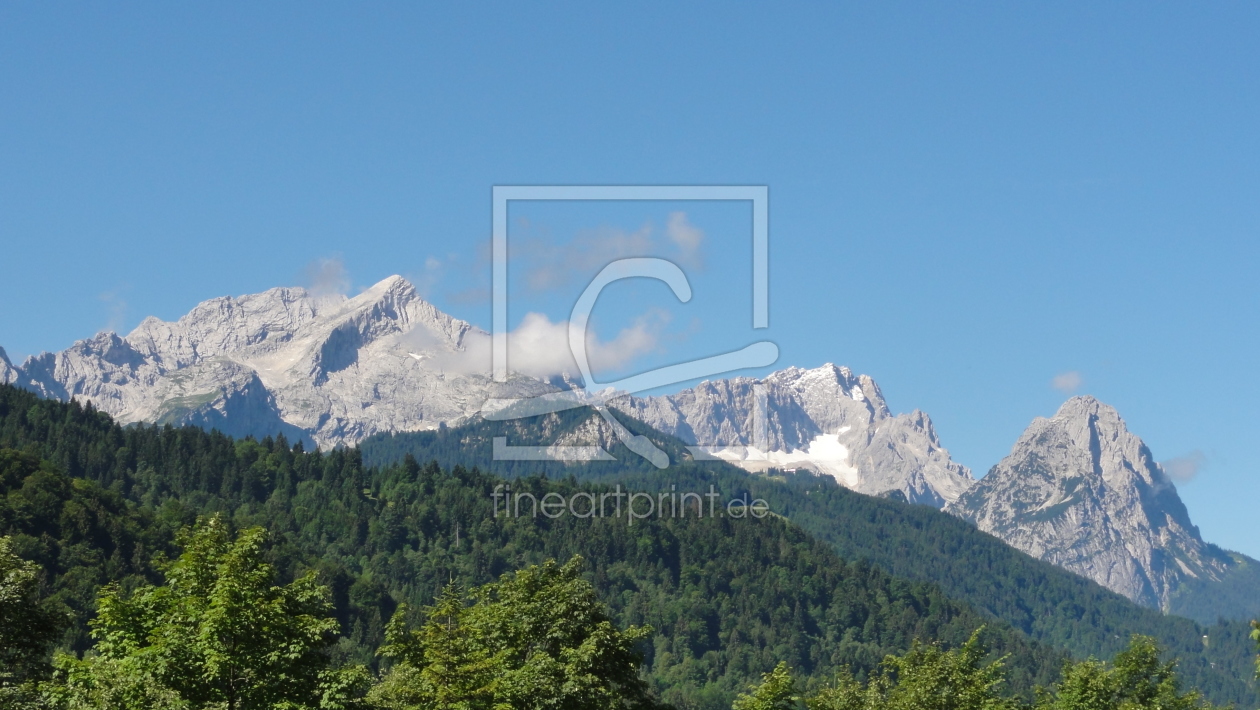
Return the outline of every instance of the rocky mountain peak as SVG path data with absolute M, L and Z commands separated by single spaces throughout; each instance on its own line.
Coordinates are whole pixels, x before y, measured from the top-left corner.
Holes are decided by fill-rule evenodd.
M 1142 604 L 1166 609 L 1172 594 L 1185 578 L 1218 579 L 1230 564 L 1229 557 L 1203 542 L 1176 490 L 1143 441 L 1129 430 L 1116 409 L 1090 396 L 1070 398 L 1051 418 L 1036 418 L 1020 437 L 1009 454 L 980 481 L 946 508 L 1021 550 L 1081 574 Z
M 65 351 L 35 356 L 9 376 L 18 384 L 50 398 L 87 400 L 124 422 L 156 422 L 210 426 L 239 435 L 283 433 L 326 446 L 352 444 L 377 431 L 411 431 L 462 418 L 480 407 L 492 384 L 483 369 L 460 362 L 465 336 L 476 329 L 443 313 L 419 296 L 412 284 L 400 276 L 392 276 L 355 295 L 313 294 L 302 288 L 275 288 L 261 293 L 205 300 L 173 323 L 150 317 L 124 338 L 108 332 L 77 342 Z M 505 391 L 527 394 L 549 390 L 550 385 L 525 378 L 508 383 Z M 432 364 L 437 361 L 462 365 L 450 369 Z
M 58 353 L 44 353 L 7 376 L 47 397 L 85 399 L 124 422 L 156 422 L 210 426 L 238 435 L 282 432 L 326 446 L 356 443 L 372 433 L 423 430 L 475 414 L 488 397 L 532 396 L 566 384 L 516 375 L 506 384 L 489 379 L 488 334 L 446 314 L 423 299 L 406 279 L 393 275 L 354 296 L 313 293 L 301 288 L 275 288 L 261 293 L 208 299 L 174 322 L 149 317 L 125 337 L 105 332 Z M 972 483 L 969 471 L 950 460 L 926 414 L 892 415 L 875 380 L 829 362 L 813 369 L 790 367 L 761 379 L 746 377 L 708 381 L 668 397 L 627 398 L 615 406 L 657 428 L 748 468 L 805 468 L 830 476 L 855 489 L 876 495 L 899 489 L 911 501 L 939 506 L 955 498 Z
M 951 460 L 939 443 L 929 418 L 921 412 L 896 416 L 890 414 L 879 386 L 868 375 L 854 375 L 850 369 L 829 363 L 811 370 L 792 366 L 759 379 L 743 377 L 705 382 L 672 395 L 628 399 L 614 404 L 626 413 L 693 446 L 696 455 L 717 457 L 750 470 L 783 469 L 806 469 L 834 477 L 841 484 L 864 493 L 877 494 L 899 491 L 910 501 L 940 507 L 966 490 L 972 482 L 969 470 Z M 758 416 L 764 416 L 764 426 L 758 424 Z

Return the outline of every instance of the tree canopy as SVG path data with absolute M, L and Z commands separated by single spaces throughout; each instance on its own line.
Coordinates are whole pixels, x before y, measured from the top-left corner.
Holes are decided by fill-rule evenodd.
M 60 663 L 67 680 L 67 703 L 108 692 L 104 687 L 130 677 L 149 680 L 134 699 L 118 692 L 120 706 L 148 707 L 157 688 L 197 709 L 217 704 L 228 710 L 285 706 L 295 708 L 335 708 L 340 704 L 328 700 L 349 686 L 367 681 L 365 669 L 331 670 L 326 649 L 336 640 L 338 629 L 327 588 L 317 583 L 313 571 L 284 586 L 276 584 L 274 568 L 263 560 L 267 533 L 261 528 L 246 529 L 234 536 L 220 516 L 210 517 L 180 535 L 181 556 L 165 569 L 166 583 L 159 586 L 145 585 L 128 594 L 113 583 L 103 589 L 92 625 L 96 655 L 80 661 L 64 656 Z
M 388 707 L 430 706 L 475 709 L 500 707 L 575 710 L 599 708 L 653 708 L 657 706 L 639 672 L 644 658 L 635 647 L 651 635 L 651 628 L 631 627 L 620 630 L 608 616 L 590 584 L 581 578 L 582 558 L 575 557 L 561 567 L 553 561 L 523 569 L 465 594 L 456 584 L 448 585 L 433 605 L 425 610 L 425 622 L 416 630 L 406 626 L 407 607 L 400 607 L 389 624 L 382 654 L 397 661 L 372 698 Z

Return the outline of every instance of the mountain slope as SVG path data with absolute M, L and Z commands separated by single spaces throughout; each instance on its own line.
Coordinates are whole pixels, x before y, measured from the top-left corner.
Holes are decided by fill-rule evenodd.
M 816 369 L 787 368 L 759 380 L 745 377 L 705 382 L 675 394 L 615 401 L 612 405 L 654 428 L 691 444 L 697 453 L 724 460 L 751 471 L 804 468 L 832 476 L 843 485 L 863 493 L 880 494 L 898 490 L 911 502 L 940 507 L 961 495 L 973 482 L 969 469 L 953 462 L 941 445 L 929 417 L 920 411 L 892 416 L 877 384 L 868 375 L 854 375 L 848 368 L 827 364 Z
M 12 382 L 18 378 L 20 374 L 13 366 L 6 353 L 2 347 L 0 347 L 0 384 L 7 384 Z
M 126 337 L 106 331 L 58 353 L 41 353 L 14 369 L 0 351 L 0 378 L 53 399 L 89 402 L 125 423 L 192 424 L 239 436 L 277 435 L 326 447 L 355 444 L 376 433 L 432 430 L 477 414 L 488 397 L 527 397 L 557 390 L 556 383 L 515 373 L 509 383 L 497 384 L 489 378 L 488 334 L 426 303 L 405 279 L 393 275 L 353 298 L 313 295 L 300 288 L 276 288 L 263 293 L 204 301 L 174 323 L 148 318 Z M 707 382 L 674 395 L 644 398 L 622 397 L 611 405 L 694 447 L 692 456 L 713 456 L 749 469 L 806 468 L 834 476 L 843 484 L 867 493 L 901 492 L 909 501 L 941 507 L 973 483 L 968 470 L 952 461 L 923 412 L 892 416 L 875 381 L 830 364 L 814 369 L 787 368 L 760 380 L 745 378 Z
M 814 684 L 827 681 L 841 664 L 865 675 L 888 653 L 904 651 L 915 637 L 957 645 L 986 620 L 965 605 L 946 598 L 933 584 L 896 579 L 864 562 L 848 562 L 783 518 L 679 517 L 639 519 L 631 526 L 625 519 L 496 515 L 491 494 L 503 480 L 458 466 L 446 471 L 410 460 L 381 469 L 364 469 L 354 449 L 308 454 L 279 440 L 238 441 L 194 428 L 119 428 L 105 415 L 0 386 L 0 461 L 17 460 L 0 479 L 0 534 L 18 533 L 28 545 L 49 545 L 48 559 L 75 554 L 77 570 L 52 567 L 54 588 L 78 601 L 80 631 L 94 587 L 115 571 L 125 575 L 151 569 L 127 527 L 144 521 L 148 552 L 167 548 L 173 527 L 209 511 L 222 512 L 237 525 L 262 525 L 274 532 L 272 558 L 286 580 L 313 567 L 330 583 L 344 635 L 336 650 L 345 658 L 369 662 L 397 601 L 424 606 L 452 577 L 468 585 L 490 581 L 503 572 L 550 558 L 586 557 L 590 579 L 621 625 L 650 623 L 656 631 L 647 653 L 649 679 L 665 699 L 685 707 L 728 708 L 735 693 L 784 659 Z M 1029 640 L 1006 625 L 989 621 L 986 637 L 996 655 L 1010 654 L 1011 684 L 1024 694 L 1054 678 L 1064 654 Z M 73 490 L 99 491 L 95 483 L 72 480 L 4 447 L 33 450 L 94 481 L 128 493 L 127 507 L 101 512 L 98 528 L 123 527 L 127 536 L 83 535 L 71 510 L 81 505 Z M 512 481 L 513 488 L 539 497 L 606 490 L 596 486 L 531 478 Z M 121 566 L 111 551 L 122 548 L 129 555 Z
M 448 372 L 424 360 L 446 361 L 465 353 L 466 340 L 486 334 L 445 314 L 420 298 L 411 284 L 395 275 L 354 297 L 314 296 L 302 289 L 278 288 L 259 294 L 208 300 L 174 323 L 148 318 L 124 338 L 110 332 L 77 342 L 65 351 L 32 357 L 17 371 L 16 384 L 62 402 L 72 398 L 88 401 L 125 423 L 150 422 L 212 426 L 234 434 L 284 434 L 326 446 L 355 443 L 374 432 L 424 430 L 475 411 L 492 392 L 500 396 L 529 396 L 554 389 L 544 382 L 523 376 L 498 387 L 475 362 Z
M 1142 441 L 1130 432 L 1116 410 L 1088 396 L 1069 399 L 1052 418 L 1036 418 L 1006 457 L 947 510 L 1029 554 L 1075 572 L 1146 606 L 1168 609 L 1174 592 L 1188 580 L 1220 581 L 1235 563 L 1230 557 L 1202 540 L 1175 488 Z
M 447 466 L 460 462 L 503 475 L 525 475 L 534 470 L 648 490 L 674 484 L 678 490 L 707 490 L 711 484 L 727 499 L 745 495 L 768 501 L 773 512 L 782 515 L 818 539 L 830 543 L 842 558 L 867 560 L 899 577 L 930 582 L 992 619 L 1008 623 L 1040 642 L 1067 649 L 1077 657 L 1109 658 L 1124 648 L 1132 634 L 1151 635 L 1180 660 L 1189 683 L 1204 690 L 1213 701 L 1255 708 L 1260 702 L 1250 675 L 1255 652 L 1245 620 L 1207 626 L 1140 606 L 1092 581 L 1025 554 L 963 520 L 930 507 L 859 494 L 840 486 L 833 478 L 804 472 L 779 476 L 752 475 L 718 461 L 685 462 L 660 472 L 623 449 L 613 451 L 622 461 L 563 465 L 493 460 L 491 442 L 494 436 L 509 435 L 524 445 L 542 439 L 542 427 L 518 423 L 510 430 L 501 429 L 504 423 L 475 421 L 445 431 L 375 436 L 361 445 L 365 462 L 383 466 L 410 454 L 421 461 L 433 458 Z M 559 427 L 564 431 L 577 430 L 578 413 L 572 411 Z M 673 456 L 681 446 L 657 435 L 653 439 Z

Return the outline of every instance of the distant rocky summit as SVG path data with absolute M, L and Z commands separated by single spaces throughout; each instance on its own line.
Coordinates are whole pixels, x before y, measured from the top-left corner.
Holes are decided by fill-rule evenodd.
M 684 442 L 694 457 L 721 459 L 751 471 L 807 469 L 859 492 L 944 508 L 1023 551 L 1080 574 L 1143 604 L 1211 621 L 1219 614 L 1240 618 L 1260 612 L 1251 590 L 1260 579 L 1260 563 L 1203 542 L 1172 484 L 1143 442 L 1128 430 L 1116 410 L 1090 397 L 1071 398 L 1051 419 L 1036 418 L 1006 457 L 979 482 L 943 448 L 929 417 L 921 411 L 892 415 L 875 380 L 829 363 L 816 369 L 787 368 L 760 379 L 745 377 L 707 381 L 670 395 L 612 398 L 607 406 Z M 505 384 L 491 380 L 487 333 L 432 306 L 404 278 L 393 275 L 354 297 L 313 294 L 301 288 L 277 288 L 259 294 L 209 299 L 173 323 L 149 317 L 125 337 L 107 331 L 58 353 L 43 353 L 15 366 L 0 348 L 0 383 L 14 384 L 52 399 L 89 402 L 121 421 L 202 426 L 237 436 L 281 435 L 324 447 L 353 445 L 374 434 L 421 431 L 476 418 L 489 398 L 527 398 L 576 386 L 564 373 L 550 380 L 514 373 Z M 610 446 L 619 436 L 602 416 L 558 437 L 555 446 Z
M 1052 418 L 1036 418 L 1001 462 L 946 509 L 1022 551 L 1077 573 L 1142 604 L 1167 610 L 1176 592 L 1189 580 L 1218 581 L 1236 564 L 1228 554 L 1202 540 L 1174 486 L 1141 439 L 1130 432 L 1115 409 L 1088 396 L 1070 398 Z
M 892 416 L 877 384 L 868 375 L 855 375 L 847 368 L 828 364 L 814 369 L 787 368 L 760 379 L 742 377 L 705 382 L 675 394 L 617 401 L 612 405 L 659 430 L 694 445 L 696 453 L 722 459 L 749 470 L 806 469 L 835 477 L 842 485 L 867 494 L 902 493 L 909 502 L 940 507 L 958 497 L 974 482 L 968 469 L 952 461 L 939 440 L 929 417 L 920 411 Z
M 465 338 L 478 329 L 443 313 L 421 298 L 407 280 L 393 275 L 353 298 L 342 296 L 317 297 L 300 288 L 276 288 L 260 294 L 206 300 L 173 324 L 149 317 L 124 338 L 107 331 L 58 353 L 44 353 L 27 360 L 10 381 L 49 398 L 86 400 L 124 423 L 147 422 L 200 425 L 237 435 L 283 433 L 325 446 L 352 444 L 376 432 L 429 429 L 477 410 L 492 390 L 501 396 L 527 396 L 552 389 L 538 379 L 520 377 L 497 387 L 486 373 L 460 370 L 450 373 L 425 361 L 461 353 Z
M 476 415 L 488 397 L 530 397 L 566 386 L 564 375 L 551 382 L 515 373 L 506 384 L 492 382 L 487 349 L 487 333 L 437 310 L 402 277 L 392 276 L 354 297 L 316 296 L 300 288 L 277 288 L 258 294 L 207 300 L 174 323 L 149 317 L 125 337 L 107 331 L 58 353 L 43 353 L 14 368 L 0 350 L 0 378 L 54 399 L 87 401 L 121 421 L 199 425 L 239 436 L 281 434 L 325 447 L 354 444 L 375 433 L 425 430 Z M 827 364 L 812 370 L 789 368 L 759 380 L 745 378 L 711 381 L 668 397 L 621 397 L 612 406 L 694 446 L 698 456 L 715 456 L 751 469 L 804 468 L 835 477 L 841 484 L 873 495 L 899 491 L 910 501 L 940 506 L 958 497 L 972 482 L 967 469 L 951 461 L 924 413 L 891 416 L 873 379 Z M 758 388 L 765 393 L 764 441 L 758 440 L 754 415 Z

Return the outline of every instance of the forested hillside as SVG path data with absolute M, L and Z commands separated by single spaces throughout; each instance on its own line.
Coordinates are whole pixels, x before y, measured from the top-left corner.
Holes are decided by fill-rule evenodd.
M 889 653 L 905 651 L 916 637 L 957 646 L 987 621 L 969 608 L 946 598 L 934 585 L 898 580 L 866 562 L 842 562 L 830 548 L 779 517 L 626 520 L 494 516 L 492 492 L 501 479 L 459 467 L 449 470 L 412 460 L 380 469 L 363 469 L 356 451 L 303 452 L 281 440 L 239 441 L 195 429 L 119 428 L 99 413 L 5 389 L 0 404 L 0 444 L 5 450 L 3 535 L 12 535 L 21 554 L 40 561 L 50 571 L 49 590 L 76 612 L 76 628 L 66 640 L 81 649 L 87 643 L 82 627 L 93 610 L 96 586 L 114 578 L 133 585 L 155 578 L 154 556 L 169 550 L 175 529 L 205 514 L 220 512 L 237 527 L 262 526 L 273 532 L 269 558 L 286 581 L 314 568 L 332 588 L 335 612 L 344 634 L 335 651 L 341 661 L 374 665 L 387 622 L 400 600 L 417 607 L 427 604 L 451 579 L 477 585 L 525 565 L 580 555 L 586 559 L 589 578 L 621 625 L 651 625 L 656 631 L 644 650 L 649 682 L 664 700 L 692 707 L 728 707 L 735 693 L 780 661 L 790 662 L 803 676 L 819 683 L 844 664 L 864 677 Z M 1054 680 L 1063 656 L 1000 624 L 989 623 L 986 638 L 996 654 L 1011 654 L 1011 687 L 1022 694 Z M 568 495 L 580 489 L 576 482 L 530 478 L 514 483 L 517 491 Z
M 746 492 L 769 501 L 771 508 L 832 547 L 845 560 L 865 559 L 899 577 L 932 582 L 945 592 L 991 618 L 1003 620 L 1037 640 L 1067 650 L 1078 657 L 1108 658 L 1123 650 L 1133 634 L 1151 635 L 1180 659 L 1186 679 L 1220 701 L 1250 706 L 1260 704 L 1249 672 L 1252 651 L 1247 621 L 1233 621 L 1207 626 L 1143 607 L 1086 579 L 1029 556 L 957 518 L 925 506 L 857 494 L 836 484 L 832 479 L 806 473 L 757 478 L 714 461 L 671 466 L 667 480 L 684 490 L 712 483 L 727 497 Z M 542 443 L 525 438 L 531 430 L 516 423 L 474 422 L 461 429 L 373 437 L 362 444 L 364 459 L 376 465 L 407 454 L 426 459 L 471 461 L 486 469 L 509 474 L 522 471 L 528 462 L 495 462 L 491 455 L 491 437 L 506 434 L 515 436 L 511 443 Z M 638 457 L 622 449 L 614 453 L 628 464 L 629 471 L 619 471 L 613 463 L 547 464 L 583 479 L 648 488 L 660 485 L 661 473 L 641 464 Z M 625 422 L 632 431 L 649 434 L 674 458 L 683 455 L 681 445 L 632 421 Z M 563 427 L 575 427 L 577 414 L 569 413 L 570 419 L 559 420 Z

